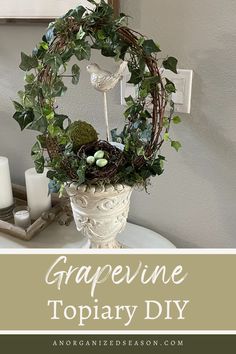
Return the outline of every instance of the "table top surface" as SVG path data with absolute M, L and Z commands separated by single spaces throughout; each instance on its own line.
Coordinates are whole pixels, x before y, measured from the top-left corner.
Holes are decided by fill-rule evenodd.
M 68 226 L 60 226 L 56 223 L 52 224 L 30 241 L 23 241 L 6 234 L 0 232 L 0 249 L 9 248 L 13 248 L 17 249 L 22 248 L 55 248 L 59 249 L 63 248 L 68 249 L 89 248 L 88 240 L 79 233 L 76 229 L 74 222 L 73 222 Z M 158 234 L 146 228 L 129 223 L 128 222 L 125 230 L 116 238 L 129 248 L 155 248 L 176 248 L 173 244 L 165 238 Z

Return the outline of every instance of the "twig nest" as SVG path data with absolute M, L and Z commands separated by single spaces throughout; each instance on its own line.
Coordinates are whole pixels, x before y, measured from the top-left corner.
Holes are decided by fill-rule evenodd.
M 86 158 L 87 163 L 88 163 L 87 158 L 92 161 L 91 156 L 95 159 L 96 163 L 88 164 L 88 167 L 86 170 L 86 176 L 92 183 L 96 183 L 98 181 L 102 179 L 110 179 L 115 176 L 118 170 L 122 167 L 124 160 L 124 156 L 122 151 L 106 141 L 101 140 L 94 143 L 84 145 L 80 149 L 77 154 L 79 158 Z M 97 158 L 101 156 L 103 158 Z

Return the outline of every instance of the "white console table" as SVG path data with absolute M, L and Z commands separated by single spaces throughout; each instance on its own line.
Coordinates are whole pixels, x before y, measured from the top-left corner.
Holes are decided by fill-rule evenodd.
M 0 232 L 0 248 L 63 248 L 77 249 L 80 248 L 88 248 L 89 245 L 87 240 L 76 230 L 74 223 L 67 227 L 65 226 L 60 226 L 56 223 L 53 223 L 47 228 L 30 241 L 22 241 Z M 117 239 L 130 248 L 176 248 L 173 244 L 165 238 L 158 234 L 148 229 L 129 223 L 128 223 L 124 232 L 119 235 Z

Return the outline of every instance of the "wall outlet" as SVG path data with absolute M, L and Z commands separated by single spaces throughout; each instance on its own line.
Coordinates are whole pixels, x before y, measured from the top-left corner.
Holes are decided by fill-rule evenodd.
M 191 108 L 192 84 L 193 75 L 193 71 L 189 70 L 179 69 L 177 74 L 174 73 L 168 70 L 162 69 L 161 71 L 162 75 L 170 80 L 175 84 L 176 88 L 176 93 L 172 93 L 172 99 L 175 104 L 175 111 L 181 113 L 185 113 L 190 114 Z M 121 104 L 125 106 L 125 97 L 131 96 L 135 98 L 138 93 L 138 87 L 128 83 L 130 76 L 128 69 L 123 75 L 123 78 L 121 82 Z M 167 109 L 168 111 L 168 106 Z

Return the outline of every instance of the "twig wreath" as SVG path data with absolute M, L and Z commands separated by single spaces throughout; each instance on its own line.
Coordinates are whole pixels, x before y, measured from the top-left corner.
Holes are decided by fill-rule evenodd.
M 159 153 L 164 141 L 170 141 L 172 146 L 178 151 L 181 146 L 179 142 L 172 140 L 169 135 L 170 122 L 178 123 L 182 120 L 177 116 L 173 117 L 174 105 L 171 99 L 171 94 L 176 91 L 174 84 L 166 78 L 162 77 L 161 68 L 163 67 L 177 73 L 177 59 L 170 57 L 159 59 L 157 54 L 162 51 L 154 41 L 127 27 L 127 15 L 121 14 L 115 19 L 112 7 L 103 0 L 98 4 L 93 0 L 88 0 L 95 5 L 95 10 L 88 10 L 81 6 L 69 11 L 66 15 L 50 24 L 46 33 L 39 44 L 33 51 L 31 57 L 22 52 L 20 68 L 26 72 L 24 91 L 19 91 L 20 103 L 14 101 L 15 110 L 14 119 L 18 122 L 22 130 L 26 128 L 41 132 L 32 149 L 32 155 L 36 169 L 39 173 L 43 172 L 45 166 L 49 167 L 48 177 L 57 184 L 62 185 L 66 182 L 75 182 L 79 185 L 83 183 L 88 184 L 108 184 L 122 183 L 130 185 L 142 184 L 146 186 L 147 182 L 151 176 L 160 175 L 163 171 L 164 157 Z M 126 98 L 127 108 L 124 113 L 125 121 L 123 130 L 119 135 L 114 128 L 112 132 L 113 141 L 124 144 L 124 152 L 107 142 L 96 139 L 85 140 L 79 148 L 73 141 L 71 131 L 73 124 L 68 116 L 57 113 L 56 98 L 62 96 L 67 90 L 63 80 L 70 76 L 74 85 L 79 84 L 80 70 L 78 65 L 74 63 L 69 76 L 66 71 L 68 63 L 73 56 L 79 61 L 90 59 L 92 49 L 100 50 L 103 56 L 112 57 L 116 60 L 126 60 L 131 77 L 128 82 L 138 86 L 138 94 L 136 98 L 130 96 Z M 88 163 L 88 156 L 101 150 L 105 153 L 108 164 L 102 168 Z M 88 123 L 84 132 L 82 128 L 77 129 L 81 139 L 84 134 L 95 136 L 93 129 Z M 171 107 L 169 116 L 165 117 L 165 112 L 168 101 Z

